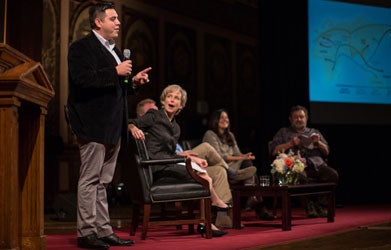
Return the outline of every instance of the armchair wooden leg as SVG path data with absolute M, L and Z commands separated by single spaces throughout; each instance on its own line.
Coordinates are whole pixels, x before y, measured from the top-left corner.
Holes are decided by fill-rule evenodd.
M 143 221 L 143 225 L 141 239 L 144 240 L 146 239 L 147 232 L 148 230 L 150 217 L 151 209 L 151 204 L 144 204 L 144 210 Z
M 202 202 L 201 211 L 200 211 L 203 216 L 202 218 L 206 219 L 205 220 L 206 235 L 206 239 L 210 239 L 212 238 L 211 219 L 212 219 L 211 214 L 211 199 L 209 198 L 205 199 L 204 199 L 200 202 Z
M 179 218 L 182 216 L 182 202 L 175 202 L 175 207 L 178 219 Z M 181 230 L 182 229 L 182 225 L 178 225 L 176 226 L 177 230 Z
M 138 204 L 133 204 L 132 218 L 130 230 L 130 235 L 133 236 L 135 235 L 139 222 L 140 214 L 140 205 Z

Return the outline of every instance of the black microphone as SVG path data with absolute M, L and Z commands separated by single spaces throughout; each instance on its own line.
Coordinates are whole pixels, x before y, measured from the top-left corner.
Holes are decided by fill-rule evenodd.
M 123 53 L 125 60 L 130 60 L 131 52 L 129 49 L 124 49 Z M 125 76 L 124 82 L 125 84 L 129 83 L 129 76 Z

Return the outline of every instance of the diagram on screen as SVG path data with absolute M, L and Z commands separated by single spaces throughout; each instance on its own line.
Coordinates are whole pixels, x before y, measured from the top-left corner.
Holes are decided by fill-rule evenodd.
M 332 1 L 329 5 L 316 8 L 322 11 L 315 15 L 309 15 L 309 63 L 310 95 L 313 100 L 321 101 L 383 103 L 391 103 L 391 10 L 376 8 L 369 6 L 346 4 L 341 7 L 335 8 Z M 309 8 L 314 8 L 310 3 Z M 317 1 L 323 3 L 329 1 Z

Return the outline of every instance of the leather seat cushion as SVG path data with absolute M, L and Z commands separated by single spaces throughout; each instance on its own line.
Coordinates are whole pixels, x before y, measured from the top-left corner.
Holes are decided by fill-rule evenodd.
M 210 191 L 204 188 L 201 184 L 194 182 L 188 182 L 188 181 L 180 183 L 177 179 L 175 185 L 171 182 L 167 183 L 167 180 L 163 180 L 166 178 L 162 178 L 156 183 L 151 187 L 150 193 L 152 200 L 156 201 L 169 200 L 173 199 L 178 200 L 182 200 L 193 199 L 198 197 L 202 197 L 206 198 L 210 196 Z

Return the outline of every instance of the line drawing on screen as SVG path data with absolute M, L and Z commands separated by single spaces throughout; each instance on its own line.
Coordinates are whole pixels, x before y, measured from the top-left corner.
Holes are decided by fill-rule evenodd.
M 391 9 L 332 1 L 309 0 L 308 5 L 309 73 L 309 87 L 310 101 L 360 103 L 391 104 Z

